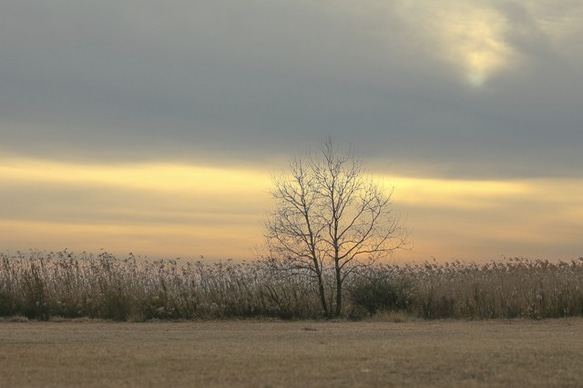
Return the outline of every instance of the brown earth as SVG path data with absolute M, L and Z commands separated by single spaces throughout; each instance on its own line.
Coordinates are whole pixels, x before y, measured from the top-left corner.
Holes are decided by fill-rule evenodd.
M 253 321 L 122 323 L 91 321 L 0 323 L 0 387 L 223 387 L 487 387 L 570 387 L 583 386 L 583 319 L 561 319 L 540 321 L 496 321 L 474 322 L 453 321 L 391 322 L 287 322 Z

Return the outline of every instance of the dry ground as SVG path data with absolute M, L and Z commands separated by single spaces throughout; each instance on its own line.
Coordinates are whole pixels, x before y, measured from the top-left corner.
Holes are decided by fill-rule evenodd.
M 452 387 L 583 386 L 583 319 L 562 319 L 541 321 L 496 321 L 476 322 L 444 321 L 395 323 L 391 322 L 285 322 L 251 321 L 127 323 L 92 321 L 0 323 L 0 387 L 112 387 L 173 386 L 203 387 L 222 386 L 261 387 L 360 387 L 385 386 L 406 387 L 419 386 Z

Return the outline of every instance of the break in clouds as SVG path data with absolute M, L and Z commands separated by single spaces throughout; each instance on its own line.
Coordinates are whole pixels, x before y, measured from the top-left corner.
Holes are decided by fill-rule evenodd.
M 479 178 L 580 176 L 583 165 L 578 154 L 582 144 L 583 6 L 580 1 L 458 1 L 408 1 L 288 0 L 136 1 L 59 1 L 27 2 L 8 0 L 0 4 L 0 134 L 3 138 L 0 150 L 4 156 L 104 163 L 147 161 L 185 161 L 210 164 L 269 163 L 331 134 L 348 143 L 378 168 L 401 173 Z

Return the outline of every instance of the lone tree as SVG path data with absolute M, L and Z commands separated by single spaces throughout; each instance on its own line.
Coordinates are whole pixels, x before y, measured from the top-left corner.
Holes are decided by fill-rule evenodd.
M 350 152 L 341 150 L 330 137 L 321 142 L 318 153 L 291 158 L 288 172 L 274 178 L 271 193 L 275 203 L 274 210 L 268 214 L 264 222 L 266 242 L 271 258 L 286 269 L 310 271 L 315 279 L 322 309 L 326 316 L 340 316 L 343 306 L 343 284 L 348 275 L 359 267 L 368 266 L 399 248 L 403 247 L 406 241 L 403 231 L 391 207 L 392 189 L 387 190 L 381 184 L 365 174 L 361 164 Z M 329 298 L 326 290 L 333 290 Z

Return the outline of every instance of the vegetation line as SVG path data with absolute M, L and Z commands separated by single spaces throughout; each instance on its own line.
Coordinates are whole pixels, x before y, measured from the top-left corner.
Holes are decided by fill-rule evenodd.
M 143 321 L 153 319 L 208 319 L 270 317 L 285 319 L 326 319 L 326 313 L 322 310 L 317 281 L 310 270 L 297 268 L 291 277 L 288 268 L 279 268 L 272 262 L 261 261 L 237 263 L 230 261 L 213 264 L 175 260 L 146 261 L 130 255 L 127 259 L 119 259 L 106 252 L 95 255 L 83 253 L 31 251 L 14 255 L 0 252 L 0 317 L 23 316 L 31 319 L 46 320 L 57 317 L 68 318 L 84 317 L 125 321 Z M 409 315 L 426 319 L 475 319 L 526 318 L 537 319 L 583 315 L 583 258 L 567 262 L 553 262 L 517 258 L 490 262 L 486 264 L 430 263 L 403 266 L 380 264 L 355 270 L 345 280 L 346 297 L 341 316 L 350 319 L 358 319 L 384 312 L 399 310 Z M 327 271 L 322 276 L 334 277 L 334 271 Z M 333 295 L 334 289 L 326 289 L 326 295 Z

